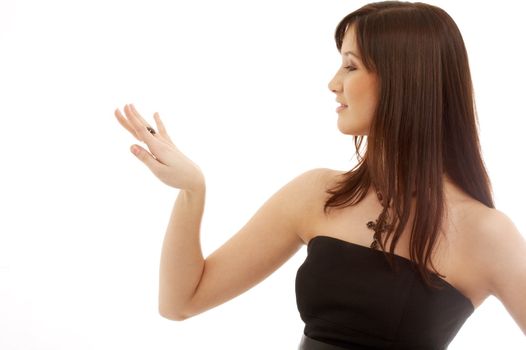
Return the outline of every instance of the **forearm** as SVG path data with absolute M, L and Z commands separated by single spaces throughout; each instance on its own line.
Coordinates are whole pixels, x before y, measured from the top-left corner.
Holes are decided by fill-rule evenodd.
M 180 190 L 174 205 L 163 243 L 160 263 L 159 296 L 159 312 L 165 317 L 172 319 L 180 319 L 184 317 L 183 312 L 185 306 L 192 296 L 201 278 L 205 263 L 200 245 L 200 227 L 204 209 L 206 188 L 203 181 L 202 186 L 195 190 Z

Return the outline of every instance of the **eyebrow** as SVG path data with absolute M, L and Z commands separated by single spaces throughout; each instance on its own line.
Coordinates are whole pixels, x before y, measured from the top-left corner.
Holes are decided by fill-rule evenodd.
M 348 51 L 344 53 L 347 57 L 349 54 L 354 56 L 358 58 L 359 59 L 361 58 L 356 54 L 351 51 Z

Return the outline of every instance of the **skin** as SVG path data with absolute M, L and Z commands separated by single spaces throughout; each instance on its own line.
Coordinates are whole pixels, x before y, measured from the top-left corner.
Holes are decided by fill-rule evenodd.
M 138 145 L 133 145 L 130 149 L 152 172 L 157 178 L 167 185 L 174 188 L 189 191 L 201 192 L 205 186 L 204 181 L 204 176 L 199 166 L 192 161 L 178 149 L 171 139 L 158 113 L 153 114 L 158 129 L 157 133 L 142 116 L 138 112 L 132 104 L 124 106 L 125 118 L 119 109 L 115 110 L 114 114 L 120 124 L 139 141 L 144 143 L 148 146 L 149 151 Z
M 361 54 L 356 43 L 355 30 L 355 26 L 351 24 L 344 36 L 341 50 L 342 64 L 328 84 L 328 89 L 336 95 L 336 100 L 341 104 L 347 105 L 348 107 L 338 112 L 338 128 L 343 134 L 359 136 L 360 135 L 367 135 L 373 118 L 374 112 L 378 102 L 378 76 L 373 72 L 366 69 L 361 60 Z M 455 186 L 448 175 L 444 173 L 443 177 L 445 184 L 444 189 L 448 198 L 459 193 L 465 194 L 459 188 Z M 348 54 L 349 50 L 353 53 Z
M 246 224 L 225 243 L 204 260 L 201 251 L 199 235 L 205 197 L 204 177 L 198 166 L 182 153 L 171 140 L 158 114 L 153 115 L 159 132 L 152 133 L 146 128 L 150 126 L 132 105 L 125 105 L 123 114 L 117 109 L 114 114 L 120 124 L 138 140 L 148 145 L 148 150 L 136 144 L 139 152 L 134 154 L 163 182 L 171 187 L 181 189 L 172 212 L 163 245 L 160 274 L 159 309 L 162 316 L 174 320 L 183 320 L 197 315 L 232 299 L 256 285 L 271 274 L 308 242 L 302 238 L 313 233 L 321 206 L 325 198 L 325 186 L 333 180 L 335 171 L 324 168 L 312 169 L 299 175 L 283 186 L 264 203 Z M 498 210 L 480 205 L 465 211 L 465 227 L 473 228 L 462 232 L 462 240 L 456 242 L 459 252 L 456 256 L 467 258 L 459 266 L 468 265 L 462 278 L 457 278 L 456 286 L 478 306 L 489 295 L 494 295 L 500 300 L 526 335 L 526 300 L 523 295 L 526 288 L 526 241 L 509 218 Z M 359 57 L 344 55 L 350 50 L 359 55 L 354 39 L 354 28 L 351 27 L 345 35 L 342 46 L 342 65 L 329 84 L 329 89 L 336 94 L 337 101 L 350 106 L 338 113 L 338 129 L 346 135 L 367 135 L 377 101 L 377 76 L 366 70 Z M 458 203 L 469 197 L 459 189 L 445 176 L 446 201 Z M 329 234 L 330 230 L 321 230 Z
M 347 31 L 344 37 L 341 50 L 342 64 L 328 85 L 329 89 L 336 95 L 336 99 L 339 103 L 349 106 L 338 113 L 338 128 L 343 134 L 352 135 L 368 135 L 368 131 L 374 114 L 374 110 L 378 102 L 378 80 L 376 74 L 367 70 L 362 63 L 360 57 L 360 53 L 356 44 L 354 26 L 351 26 Z M 351 50 L 356 56 L 352 54 L 344 54 Z
M 474 200 L 453 182 L 445 172 L 443 175 L 445 200 L 448 204 L 457 203 L 457 209 L 463 207 L 468 208 L 463 211 L 464 221 L 472 220 L 465 226 L 473 228 L 462 233 L 463 240 L 455 242 L 460 252 L 456 256 L 467 257 L 466 261 L 461 262 L 469 265 L 468 273 L 457 278 L 456 284 L 471 300 L 476 308 L 490 295 L 494 295 L 501 301 L 524 333 L 526 334 L 526 302 L 523 296 L 526 284 L 526 241 L 509 217 L 497 209 L 485 207 Z M 373 72 L 368 71 L 363 65 L 356 42 L 354 26 L 350 26 L 344 37 L 341 50 L 342 64 L 328 85 L 330 91 L 334 93 L 338 102 L 349 106 L 338 112 L 338 129 L 345 135 L 368 135 L 378 98 L 378 76 Z M 345 53 L 351 50 L 355 55 Z

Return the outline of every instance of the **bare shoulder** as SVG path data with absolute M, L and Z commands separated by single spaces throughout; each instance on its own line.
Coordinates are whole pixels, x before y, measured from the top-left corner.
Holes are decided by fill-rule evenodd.
M 523 291 L 526 287 L 526 240 L 510 217 L 503 212 L 494 208 L 480 207 L 473 210 L 473 217 L 477 219 L 472 232 L 469 243 L 472 259 L 478 266 L 485 279 L 489 293 L 503 301 L 513 285 L 521 281 L 524 285 Z M 517 278 L 514 282 L 511 278 Z
M 303 199 L 308 200 L 315 199 L 313 198 L 323 196 L 327 189 L 334 184 L 338 176 L 344 172 L 327 168 L 313 168 L 315 169 L 307 170 L 299 175 L 290 182 L 290 185 L 294 187 L 297 192 L 309 197 Z M 319 202 L 313 204 L 317 205 Z
M 319 196 L 320 192 L 325 188 L 327 183 L 334 174 L 334 170 L 326 168 L 314 168 L 301 173 L 295 177 L 282 188 L 282 190 L 287 190 L 289 198 L 308 206 L 316 196 Z M 304 206 L 301 210 L 307 210 Z
M 526 288 L 526 239 L 519 231 L 510 217 L 503 212 L 494 208 L 480 207 L 473 210 L 473 214 L 478 217 L 476 228 L 471 235 L 470 243 L 473 262 L 479 269 L 489 294 L 493 295 L 500 300 L 526 335 L 526 300 L 523 293 Z
M 519 259 L 526 262 L 526 241 L 523 235 L 519 231 L 510 217 L 503 212 L 495 208 L 482 207 L 478 207 L 472 210 L 473 221 L 475 222 L 474 229 L 471 234 L 470 241 L 471 250 L 476 260 L 487 274 L 489 284 L 494 283 L 495 274 L 505 274 L 505 267 L 514 259 Z M 495 286 L 490 286 L 495 296 Z
M 336 179 L 336 177 L 346 172 L 344 171 L 331 169 L 329 168 L 314 168 L 303 173 L 299 176 L 306 179 L 310 179 L 312 185 L 322 185 L 324 186 Z
M 310 180 L 309 186 L 310 185 L 313 192 L 312 194 L 324 197 L 326 193 L 326 190 L 334 186 L 336 182 L 342 179 L 342 175 L 347 171 L 338 170 L 327 168 L 316 168 L 311 170 L 304 173 Z
M 320 212 L 320 208 L 328 197 L 327 190 L 333 186 L 339 175 L 345 172 L 328 168 L 314 168 L 301 173 L 288 183 L 285 187 L 290 205 L 294 205 L 297 219 L 297 233 L 304 243 L 308 241 L 307 237 L 318 217 Z
M 476 254 L 479 262 L 484 264 L 488 270 L 500 262 L 495 260 L 496 254 L 507 255 L 506 252 L 510 253 L 517 249 L 514 247 L 520 247 L 525 244 L 525 240 L 522 234 L 518 230 L 511 218 L 503 212 L 495 208 L 489 208 L 482 205 L 472 207 L 470 211 L 470 221 L 474 230 L 470 230 L 469 244 L 472 252 Z M 506 258 L 502 255 L 501 258 Z

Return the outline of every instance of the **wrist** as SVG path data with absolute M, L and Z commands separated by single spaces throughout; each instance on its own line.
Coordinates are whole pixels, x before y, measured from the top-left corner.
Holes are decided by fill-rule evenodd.
M 200 175 L 195 177 L 193 183 L 189 188 L 185 189 L 188 193 L 195 194 L 201 194 L 205 192 L 206 190 L 206 183 L 203 175 Z

